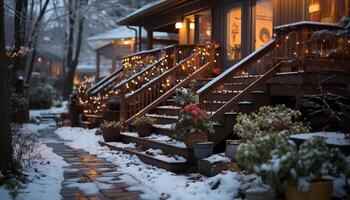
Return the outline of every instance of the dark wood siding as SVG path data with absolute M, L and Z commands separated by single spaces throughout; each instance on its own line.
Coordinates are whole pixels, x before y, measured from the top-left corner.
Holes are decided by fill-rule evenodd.
M 277 26 L 290 23 L 307 20 L 306 14 L 307 12 L 307 6 L 308 0 L 274 0 L 274 15 L 273 13 L 274 26 Z

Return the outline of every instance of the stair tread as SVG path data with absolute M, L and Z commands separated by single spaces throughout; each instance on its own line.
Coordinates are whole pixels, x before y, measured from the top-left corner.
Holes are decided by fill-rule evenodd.
M 86 117 L 91 118 L 102 118 L 104 117 L 100 115 L 90 114 L 85 114 Z
M 163 115 L 155 114 L 150 114 L 146 113 L 147 118 L 148 117 L 159 118 L 172 119 L 176 119 L 177 121 L 178 117 L 178 116 Z
M 248 105 L 253 103 L 249 101 L 242 101 L 237 104 L 244 105 Z
M 88 121 L 79 121 L 80 124 L 94 124 L 92 122 Z
M 124 133 L 120 133 L 124 136 L 136 139 L 142 141 L 146 141 L 150 143 L 160 144 L 182 149 L 187 149 L 187 148 L 184 142 L 175 139 L 165 135 L 161 134 L 152 133 L 150 136 L 144 137 L 139 137 L 138 133 L 130 132 L 122 132 Z
M 181 109 L 181 107 L 175 106 L 167 105 L 165 106 L 158 106 L 155 108 L 160 109 Z
M 174 154 L 173 155 L 165 154 L 159 149 L 155 149 L 149 148 L 146 150 L 142 150 L 134 143 L 111 142 L 103 142 L 101 141 L 100 143 L 107 145 L 110 147 L 114 147 L 117 150 L 125 151 L 132 154 L 139 155 L 147 157 L 166 163 L 172 164 L 187 163 L 187 161 L 184 157 Z

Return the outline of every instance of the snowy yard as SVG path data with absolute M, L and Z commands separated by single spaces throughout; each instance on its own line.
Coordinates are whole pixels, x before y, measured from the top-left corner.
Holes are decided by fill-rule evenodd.
M 214 177 L 209 178 L 198 174 L 178 175 L 156 167 L 142 163 L 136 156 L 132 156 L 119 152 L 112 151 L 105 147 L 101 147 L 97 142 L 104 139 L 100 136 L 95 135 L 95 129 L 90 130 L 81 128 L 62 127 L 56 130 L 56 133 L 63 139 L 68 141 L 65 143 L 73 148 L 80 148 L 98 157 L 104 158 L 110 161 L 117 166 L 119 171 L 125 174 L 120 177 L 128 184 L 132 186 L 130 190 L 140 190 L 144 193 L 141 197 L 145 199 L 159 199 L 159 197 L 173 199 L 224 199 L 232 200 L 237 194 L 240 183 L 238 180 L 242 175 L 235 172 L 228 172 L 224 174 L 220 174 Z

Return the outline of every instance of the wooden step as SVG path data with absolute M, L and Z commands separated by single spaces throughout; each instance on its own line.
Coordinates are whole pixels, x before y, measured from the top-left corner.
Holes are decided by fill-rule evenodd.
M 88 121 L 79 121 L 79 126 L 85 128 L 92 129 L 93 128 L 97 128 L 99 125 L 95 123 Z
M 190 165 L 187 161 L 169 162 L 165 160 L 160 159 L 154 156 L 145 154 L 138 151 L 132 149 L 124 148 L 118 146 L 113 143 L 109 143 L 100 141 L 99 143 L 101 146 L 105 146 L 112 150 L 119 151 L 126 153 L 130 155 L 135 155 L 144 163 L 159 167 L 172 172 L 177 173 L 181 173 L 185 172 L 189 169 Z
M 161 115 L 156 114 L 152 114 L 146 113 L 146 116 L 151 117 L 155 119 L 156 119 L 156 123 L 159 124 L 167 124 L 176 123 L 178 119 L 178 116 Z
M 173 144 L 169 142 L 164 142 L 157 141 L 154 139 L 152 139 L 153 134 L 149 137 L 140 137 L 135 133 L 122 133 L 122 136 L 121 141 L 124 143 L 135 143 L 139 146 L 145 147 L 146 148 L 159 149 L 168 154 L 174 154 L 179 155 L 183 157 L 187 160 L 191 160 L 191 163 L 194 163 L 195 159 L 194 158 L 193 149 L 189 149 L 184 145 L 186 144 L 182 143 L 176 142 L 176 144 Z M 161 134 L 157 136 L 161 137 Z
M 162 115 L 174 116 L 178 116 L 180 112 L 181 108 L 182 107 L 172 106 L 159 106 L 155 108 L 155 114 Z
M 241 91 L 231 91 L 227 93 L 213 93 L 205 98 L 207 99 L 205 100 L 212 101 L 217 101 L 226 102 L 230 100 L 236 96 Z
M 165 135 L 172 138 L 176 138 L 176 134 L 175 131 L 168 128 L 164 127 L 164 125 L 166 126 L 169 124 L 154 124 L 153 127 L 153 129 L 155 133 Z
M 246 113 L 250 113 L 255 111 L 255 109 L 253 103 L 250 101 L 242 101 L 238 103 L 239 107 L 239 112 Z

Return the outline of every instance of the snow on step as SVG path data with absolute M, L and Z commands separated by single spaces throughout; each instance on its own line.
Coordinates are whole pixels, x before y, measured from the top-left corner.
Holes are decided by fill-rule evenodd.
M 202 159 L 205 160 L 211 163 L 211 164 L 220 163 L 227 163 L 231 161 L 229 158 L 224 156 L 224 153 L 220 153 L 222 154 L 214 154 L 207 158 Z
M 143 137 L 141 138 L 149 140 L 155 142 L 156 142 L 173 146 L 181 148 L 186 148 L 186 146 L 183 142 L 167 136 L 166 135 L 162 135 L 154 133 L 147 137 Z M 133 137 L 139 137 L 138 133 L 128 132 L 124 132 L 121 134 Z
M 131 143 L 113 142 L 106 142 L 106 144 L 119 148 L 124 149 L 145 155 L 147 155 L 152 157 L 155 159 L 169 163 L 184 163 L 188 161 L 183 157 L 178 155 L 171 155 L 165 154 L 162 150 L 158 149 L 154 149 L 150 148 L 144 151 L 141 150 L 135 143 Z
M 153 127 L 161 129 L 165 129 L 173 131 L 174 129 L 175 124 L 173 123 L 169 124 L 153 124 Z
M 151 114 L 146 114 L 147 117 L 160 118 L 169 118 L 178 120 L 178 116 L 173 116 L 165 115 Z
M 159 106 L 156 108 L 165 109 L 181 109 L 181 107 L 169 105 L 167 106 Z

